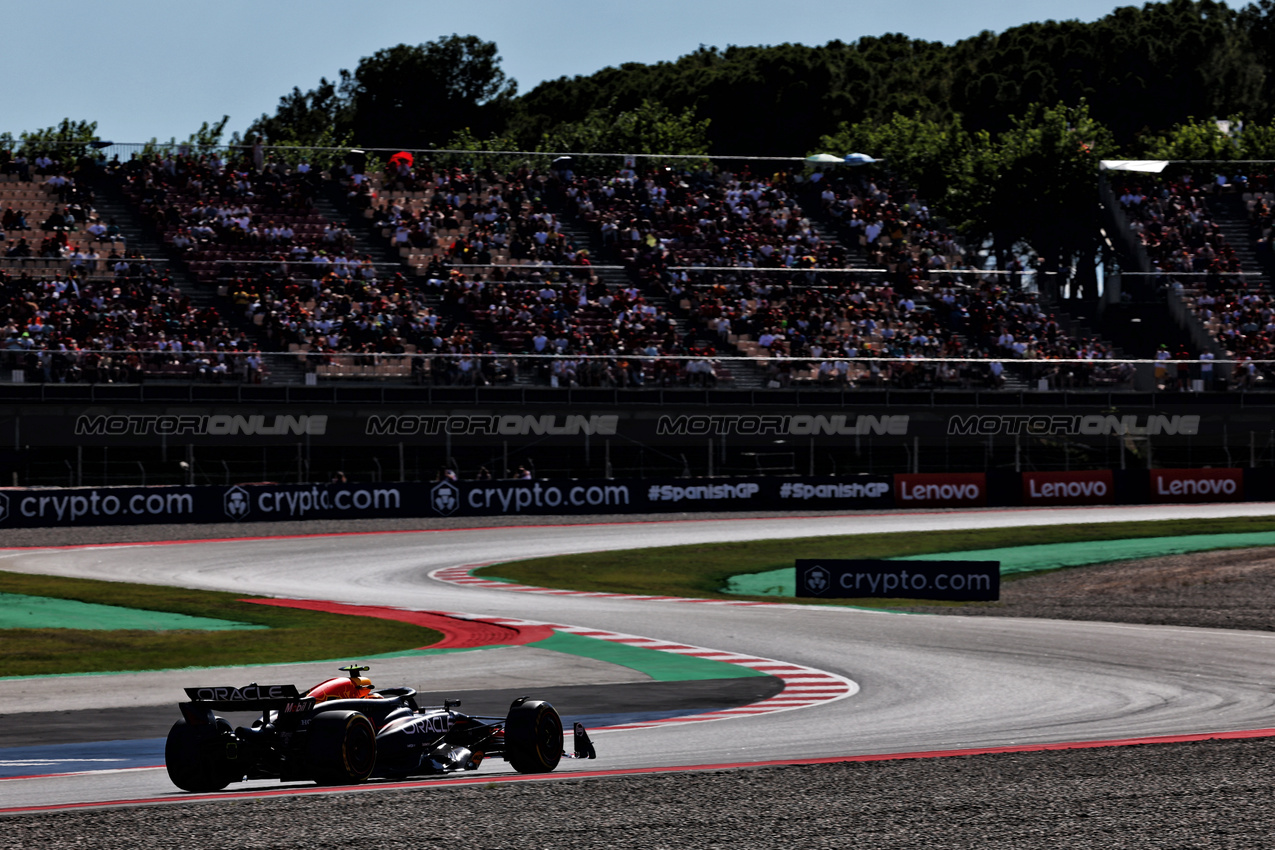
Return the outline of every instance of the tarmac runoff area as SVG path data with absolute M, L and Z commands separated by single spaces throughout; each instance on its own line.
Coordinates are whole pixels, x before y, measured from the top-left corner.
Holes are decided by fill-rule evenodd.
M 102 674 L 78 674 L 29 678 L 7 677 L 0 679 L 0 716 L 29 712 L 37 705 L 42 713 L 73 711 L 86 708 L 115 709 L 160 705 L 170 708 L 176 720 L 178 702 L 185 700 L 184 687 L 260 684 L 294 684 L 303 689 L 340 674 L 338 668 L 351 663 L 351 658 L 325 661 L 274 665 L 235 666 Z M 430 654 L 416 654 L 393 658 L 352 659 L 370 665 L 368 676 L 379 687 L 414 687 L 426 702 L 439 701 L 453 692 L 484 688 L 495 682 L 509 688 L 542 686 L 546 683 L 605 685 L 653 680 L 646 674 L 608 662 L 527 646 L 510 646 Z M 4 732 L 0 732 L 0 746 L 7 745 Z
M 690 665 L 689 678 L 670 680 L 663 653 L 626 647 L 629 653 L 663 657 L 654 663 L 657 677 L 622 665 L 577 654 L 529 646 L 504 646 L 465 650 L 422 651 L 408 656 L 373 659 L 368 674 L 376 685 L 415 687 L 422 705 L 440 705 L 445 698 L 461 698 L 461 710 L 473 714 L 503 717 L 514 699 L 525 695 L 548 700 L 558 708 L 566 724 L 579 721 L 591 728 L 664 719 L 752 703 L 775 696 L 784 687 L 779 679 L 768 675 L 742 676 L 734 665 L 717 663 L 726 679 L 707 678 L 703 663 Z M 348 661 L 334 660 L 329 662 L 5 679 L 0 698 L 0 778 L 162 765 L 165 735 L 179 716 L 177 703 L 185 699 L 184 687 L 291 683 L 303 689 L 331 677 Z M 595 644 L 606 651 L 604 641 L 558 634 L 545 643 Z M 236 725 L 251 723 L 256 714 L 228 713 L 226 718 Z
M 408 686 L 417 690 L 422 705 L 439 705 L 447 698 L 461 697 L 463 712 L 503 717 L 510 703 L 521 695 L 547 699 L 559 709 L 567 723 L 578 720 L 592 727 L 650 721 L 744 705 L 773 697 L 785 687 L 780 679 L 743 666 L 669 653 L 554 631 L 543 625 L 520 629 L 446 618 L 443 644 L 464 648 L 424 649 L 355 660 L 370 665 L 369 677 L 379 686 Z M 335 675 L 351 658 L 315 662 L 39 677 L 5 677 L 0 696 L 0 776 L 155 764 L 186 687 L 294 684 L 302 690 Z M 473 646 L 494 636 L 511 645 Z M 289 601 L 300 606 L 349 607 Z M 231 716 L 232 723 L 249 722 L 252 718 Z M 435 619 L 439 616 L 420 611 L 419 616 Z

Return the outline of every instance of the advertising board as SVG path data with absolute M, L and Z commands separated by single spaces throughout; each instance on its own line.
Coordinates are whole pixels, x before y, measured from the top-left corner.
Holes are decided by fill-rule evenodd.
M 1111 470 L 1085 470 L 1081 471 L 1025 472 L 1021 477 L 1022 485 L 1021 496 L 1023 505 L 1079 505 L 1112 504 L 1115 500 L 1114 477 Z
M 1154 469 L 1149 472 L 1150 479 L 1149 498 L 1152 503 L 1186 503 L 1244 501 L 1244 470 L 1232 468 L 1211 468 L 1207 469 Z
M 894 475 L 895 506 L 899 508 L 966 507 L 983 507 L 987 505 L 987 482 L 985 473 L 912 473 Z
M 420 517 L 429 518 L 534 515 L 609 515 L 746 510 L 822 510 L 888 508 L 891 504 L 891 483 L 887 476 L 822 477 L 699 479 L 498 480 L 456 480 L 376 484 L 293 484 L 259 483 L 222 486 L 29 488 L 0 489 L 0 528 L 282 521 Z
M 1000 563 L 996 561 L 841 559 L 796 559 L 796 596 L 806 598 L 894 598 L 957 601 L 996 601 L 999 597 Z

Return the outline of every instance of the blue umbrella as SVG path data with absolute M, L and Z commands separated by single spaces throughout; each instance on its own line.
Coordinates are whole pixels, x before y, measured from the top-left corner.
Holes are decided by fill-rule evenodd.
M 878 162 L 879 160 L 865 154 L 859 153 L 852 153 L 845 156 L 844 160 L 847 165 L 856 166 L 864 165 Z

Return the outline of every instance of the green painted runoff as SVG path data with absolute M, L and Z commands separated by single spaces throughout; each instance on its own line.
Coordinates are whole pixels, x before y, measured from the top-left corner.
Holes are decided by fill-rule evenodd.
M 528 645 L 536 648 L 598 660 L 629 668 L 650 677 L 654 681 L 690 681 L 765 676 L 769 674 L 742 665 L 617 643 L 602 639 L 556 632 L 552 636 Z M 357 657 L 359 662 L 374 662 L 378 660 L 469 652 L 496 647 L 473 647 L 449 649 L 417 649 Z M 326 661 L 283 662 L 253 665 L 263 668 L 298 664 L 348 663 L 351 659 L 343 657 Z M 66 676 L 109 675 L 144 671 L 114 671 L 110 672 L 54 674 Z M 217 670 L 219 666 L 180 668 L 184 670 Z M 29 676 L 0 676 L 0 680 L 30 678 Z
M 260 629 L 266 626 L 217 619 L 44 597 L 0 593 L 0 629 L 52 629 L 62 628 L 82 630 L 132 630 L 155 631 L 186 630 L 214 631 Z
M 527 645 L 532 647 L 601 661 L 628 668 L 645 675 L 654 681 L 692 681 L 765 676 L 769 674 L 743 665 L 624 644 L 603 639 L 555 631 L 552 636 Z M 437 650 L 422 649 L 362 658 L 365 662 L 385 658 L 473 651 L 482 648 Z
M 623 644 L 611 641 L 559 632 L 555 632 L 551 637 L 534 643 L 530 646 L 607 662 L 632 669 L 650 676 L 654 681 L 684 681 L 765 676 L 769 674 L 742 665 Z
M 597 660 L 632 669 L 648 676 L 655 681 L 686 681 L 737 678 L 770 675 L 742 665 L 623 644 L 603 639 L 556 631 L 549 637 L 527 645 L 531 647 Z M 360 657 L 360 661 L 474 651 L 490 647 L 475 647 L 460 649 L 419 649 L 403 652 L 394 652 L 376 656 Z
M 1017 575 L 1048 570 L 1222 549 L 1238 549 L 1275 545 L 1275 532 L 1249 532 L 1116 540 L 1090 541 L 963 551 L 906 556 L 894 560 L 967 560 L 1000 561 L 1002 576 Z M 757 573 L 729 577 L 725 592 L 740 595 L 794 597 L 796 592 L 795 566 Z

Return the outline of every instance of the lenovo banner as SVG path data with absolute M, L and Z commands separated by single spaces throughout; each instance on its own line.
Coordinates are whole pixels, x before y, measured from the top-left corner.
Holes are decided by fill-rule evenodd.
M 1161 503 L 1242 501 L 1244 497 L 1244 470 L 1222 468 L 1218 469 L 1155 469 L 1150 471 L 1150 502 Z
M 1022 504 L 1027 505 L 1075 505 L 1112 504 L 1115 500 L 1114 476 L 1110 470 L 1087 470 L 1083 471 L 1032 472 L 1022 473 Z
M 894 479 L 895 506 L 899 508 L 974 507 L 983 507 L 987 505 L 987 486 L 985 473 L 919 473 L 915 474 L 895 474 Z
M 956 560 L 928 561 L 866 559 L 856 560 L 821 560 L 797 559 L 796 564 L 796 596 L 808 598 L 892 598 L 960 601 L 994 601 L 999 599 L 1000 565 L 998 561 L 964 561 Z

